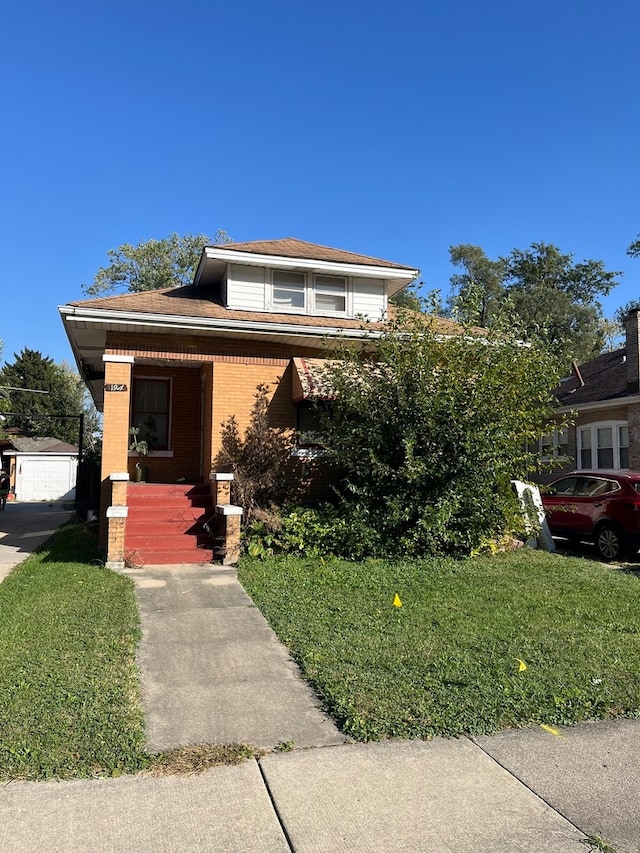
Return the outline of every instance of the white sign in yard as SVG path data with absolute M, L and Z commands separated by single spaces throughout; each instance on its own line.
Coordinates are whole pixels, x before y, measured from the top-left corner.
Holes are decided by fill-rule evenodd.
M 529 525 L 529 529 L 532 535 L 532 540 L 527 544 L 536 544 L 538 548 L 549 551 L 555 551 L 556 547 L 547 523 L 539 489 L 535 484 L 517 480 L 511 480 L 512 485 L 519 499 Z

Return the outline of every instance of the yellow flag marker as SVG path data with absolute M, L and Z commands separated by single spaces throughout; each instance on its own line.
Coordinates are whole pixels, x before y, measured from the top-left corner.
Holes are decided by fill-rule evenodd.
M 549 733 L 558 737 L 562 737 L 562 733 L 557 729 L 549 725 L 545 724 L 540 724 L 540 728 Z
M 399 608 L 402 607 L 402 603 L 397 593 L 396 593 L 394 597 L 393 604 L 394 606 Z
M 527 667 L 526 663 L 522 660 L 518 658 L 514 659 L 519 662 L 519 666 L 518 671 L 521 672 L 526 671 Z

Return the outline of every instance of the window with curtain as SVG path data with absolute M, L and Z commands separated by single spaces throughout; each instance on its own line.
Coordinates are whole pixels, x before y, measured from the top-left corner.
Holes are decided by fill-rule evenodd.
M 314 281 L 315 310 L 318 312 L 345 313 L 346 309 L 346 279 L 341 277 L 322 275 L 316 275 Z
M 158 379 L 136 378 L 133 384 L 133 393 L 131 427 L 137 427 L 140 431 L 138 438 L 149 442 L 153 449 L 162 450 L 168 449 L 169 407 L 170 395 L 170 383 L 168 379 Z
M 306 282 L 304 273 L 282 271 L 276 270 L 273 274 L 273 307 L 281 310 L 292 309 L 302 310 L 306 308 L 306 299 L 305 288 Z

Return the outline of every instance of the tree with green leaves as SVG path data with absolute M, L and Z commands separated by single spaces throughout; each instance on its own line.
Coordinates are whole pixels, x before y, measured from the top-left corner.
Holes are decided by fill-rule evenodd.
M 461 244 L 449 248 L 451 264 L 461 269 L 460 273 L 455 274 L 450 278 L 451 294 L 447 306 L 447 312 L 467 324 L 482 327 L 490 326 L 499 307 L 504 293 L 504 263 L 501 259 L 497 261 L 490 260 L 481 247 L 470 244 Z
M 338 510 L 343 518 L 357 524 L 361 541 L 368 541 L 365 526 L 374 533 L 370 538 L 382 552 L 418 555 L 429 553 L 468 554 L 488 541 L 518 527 L 522 518 L 509 481 L 513 478 L 525 479 L 535 468 L 538 458 L 527 450 L 556 422 L 556 402 L 550 391 L 562 373 L 563 363 L 540 340 L 523 347 L 520 330 L 496 317 L 495 326 L 484 335 L 475 334 L 470 327 L 448 338 L 428 315 L 399 317 L 371 345 L 370 358 L 364 359 L 346 347 L 335 352 L 325 371 L 335 394 L 324 420 L 328 451 L 338 470 L 343 472 Z
M 206 245 L 231 243 L 231 239 L 224 231 L 218 230 L 212 238 L 205 234 L 181 235 L 174 233 L 160 239 L 150 239 L 135 245 L 127 243 L 107 252 L 110 261 L 108 265 L 99 269 L 90 285 L 82 285 L 83 291 L 89 296 L 105 296 L 119 291 L 140 292 L 191 284 L 203 249 Z
M 495 312 L 508 310 L 527 341 L 539 340 L 568 362 L 589 360 L 601 352 L 605 343 L 607 330 L 599 298 L 608 294 L 617 283 L 620 272 L 608 272 L 600 259 L 575 262 L 572 254 L 564 253 L 555 245 L 538 242 L 523 250 L 515 249 L 507 256 L 494 261 L 489 260 L 480 247 L 464 244 L 450 248 L 452 262 L 465 270 L 452 278 L 453 294 L 449 303 L 450 310 L 464 322 L 491 327 Z
M 418 289 L 419 285 L 412 284 L 396 293 L 389 301 L 395 308 L 418 311 L 423 311 L 423 302 L 418 294 Z
M 98 417 L 92 404 L 87 400 L 84 386 L 78 374 L 66 364 L 59 364 L 39 352 L 25 348 L 20 354 L 14 354 L 14 361 L 3 365 L 0 371 L 0 386 L 8 394 L 5 410 L 13 414 L 5 414 L 4 427 L 19 427 L 28 435 L 50 436 L 74 445 L 78 445 L 79 429 L 78 415 L 86 415 L 85 435 L 90 439 L 99 429 Z
M 287 493 L 286 471 L 290 461 L 292 446 L 292 438 L 285 430 L 272 426 L 269 417 L 269 386 L 261 382 L 257 387 L 249 425 L 242 436 L 235 414 L 222 424 L 221 435 L 221 448 L 216 460 L 218 470 L 230 469 L 233 473 L 232 494 L 234 501 L 243 507 L 245 524 L 252 520 L 257 510 L 267 510 L 273 505 L 281 503 Z
M 631 257 L 640 257 L 640 234 L 632 243 L 631 243 L 627 249 L 627 254 Z

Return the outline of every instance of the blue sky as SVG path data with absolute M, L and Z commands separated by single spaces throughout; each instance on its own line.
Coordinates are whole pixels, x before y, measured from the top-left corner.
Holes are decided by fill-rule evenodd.
M 608 269 L 624 271 L 622 282 L 604 302 L 607 315 L 640 293 L 640 263 L 624 253 L 640 230 L 640 7 L 635 0 L 538 0 L 536 4 L 442 0 L 387 3 L 332 0 L 316 5 L 280 0 L 220 4 L 189 0 L 150 3 L 146 0 L 24 2 L 4 8 L 0 50 L 2 68 L 0 333 L 6 361 L 26 346 L 58 360 L 72 359 L 56 306 L 83 297 L 81 288 L 107 260 L 107 249 L 173 233 L 211 233 L 222 227 L 237 241 L 295 237 L 420 267 L 426 286 L 448 291 L 450 244 L 480 244 L 492 258 L 543 240 L 580 259 L 602 259 Z

